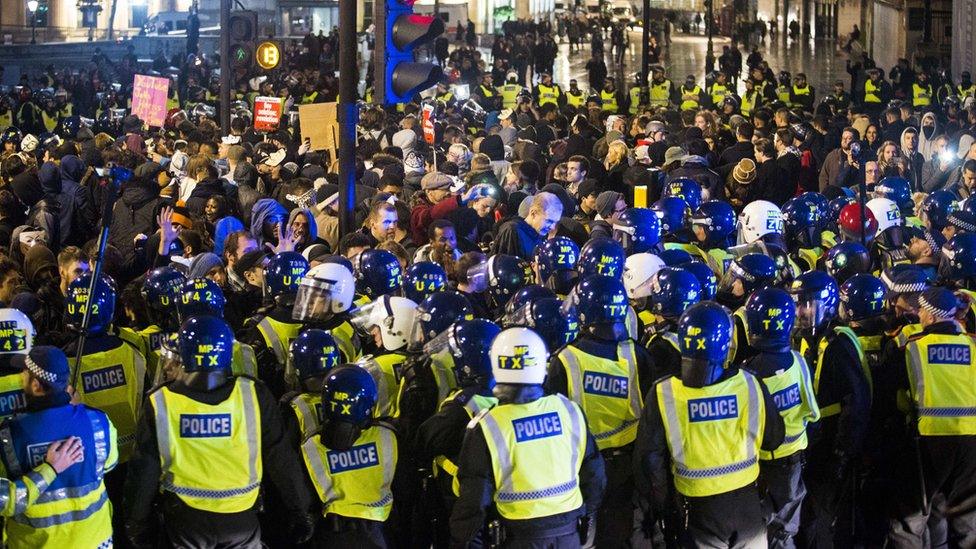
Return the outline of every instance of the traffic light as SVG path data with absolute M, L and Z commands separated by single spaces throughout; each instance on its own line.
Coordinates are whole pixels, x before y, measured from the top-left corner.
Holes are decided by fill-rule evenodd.
M 258 36 L 258 28 L 257 13 L 253 11 L 235 11 L 230 14 L 229 29 L 230 46 L 229 50 L 231 66 L 235 69 L 251 70 L 255 64 L 256 43 Z
M 375 18 L 377 32 L 374 65 L 376 101 L 382 104 L 392 104 L 410 101 L 415 94 L 434 85 L 442 76 L 441 68 L 434 63 L 415 62 L 414 49 L 422 44 L 430 43 L 445 31 L 442 19 L 413 13 L 413 0 L 377 0 Z

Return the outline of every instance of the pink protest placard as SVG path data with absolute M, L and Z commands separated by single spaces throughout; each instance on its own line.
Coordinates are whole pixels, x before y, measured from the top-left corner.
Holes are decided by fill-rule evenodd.
M 163 127 L 167 112 L 167 98 L 170 81 L 166 78 L 148 76 L 144 75 L 135 75 L 133 89 L 131 114 L 136 115 L 149 126 Z

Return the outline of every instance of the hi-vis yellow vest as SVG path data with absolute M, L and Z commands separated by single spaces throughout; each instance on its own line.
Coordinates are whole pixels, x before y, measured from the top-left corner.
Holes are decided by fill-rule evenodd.
M 559 394 L 542 397 L 529 403 L 499 405 L 478 414 L 468 428 L 481 428 L 491 457 L 495 487 L 493 499 L 500 515 L 507 520 L 524 520 L 550 516 L 575 510 L 584 504 L 579 485 L 579 473 L 586 450 L 586 432 L 583 414 L 575 403 Z
M 725 99 L 725 95 L 729 92 L 729 88 L 725 85 L 713 83 L 710 88 L 710 95 L 713 105 L 717 106 L 721 106 Z
M 819 340 L 815 355 L 810 354 L 812 350 L 805 337 L 801 339 L 799 352 L 804 358 L 811 357 L 816 357 L 813 382 L 815 394 L 819 394 L 819 389 L 823 366 L 823 358 L 830 341 L 829 336 L 824 336 Z M 869 364 L 860 340 L 854 331 L 850 327 L 837 326 L 833 330 L 837 337 L 847 337 L 855 347 L 858 357 L 860 367 L 866 378 L 869 387 L 873 392 L 873 383 Z M 818 398 L 820 409 L 821 419 L 837 415 L 841 412 L 840 402 L 826 404 Z
M 875 84 L 869 79 L 864 82 L 864 103 L 881 103 L 881 86 Z
M 976 435 L 976 342 L 976 338 L 968 334 L 925 334 L 916 336 L 909 341 L 906 348 L 910 395 L 916 411 L 918 432 L 924 436 L 945 436 Z
M 702 91 L 700 87 L 696 84 L 692 89 L 688 90 L 683 86 L 681 87 L 682 101 L 679 108 L 683 111 L 696 111 L 700 109 L 700 104 L 699 99 Z M 693 96 L 693 98 L 685 98 L 685 96 Z
M 555 84 L 548 86 L 541 83 L 537 85 L 538 97 L 538 102 L 539 106 L 551 103 L 551 104 L 558 105 L 558 99 L 561 93 L 559 87 Z
M 586 416 L 589 429 L 601 450 L 622 447 L 634 441 L 643 405 L 637 374 L 633 339 L 617 344 L 617 360 L 611 360 L 588 354 L 571 345 L 564 347 L 558 356 L 566 373 L 568 384 L 567 396 L 581 407 Z
M 810 85 L 803 88 L 799 88 L 798 86 L 794 85 L 792 88 L 792 96 L 809 96 L 811 91 Z M 799 101 L 793 101 L 791 97 L 790 105 L 793 107 L 802 107 L 803 103 Z
M 462 407 L 471 420 L 482 411 L 497 405 L 498 401 L 495 397 L 490 397 L 474 394 L 467 399 Z M 454 496 L 459 496 L 459 483 L 457 479 L 457 474 L 458 466 L 446 456 L 441 455 L 434 458 L 433 475 L 437 476 L 441 470 L 452 478 L 452 488 Z M 448 404 L 454 401 L 462 390 L 456 390 L 443 401 L 439 406 L 439 410 L 443 410 Z
M 358 364 L 369 372 L 376 383 L 377 391 L 377 401 L 373 417 L 389 417 L 394 418 L 399 417 L 398 399 L 401 375 L 399 371 L 400 367 L 406 359 L 405 355 L 395 352 L 382 355 L 364 357 Z
M 332 450 L 325 447 L 317 434 L 307 439 L 302 446 L 302 453 L 309 475 L 323 505 L 322 516 L 332 515 L 383 522 L 388 518 L 392 509 L 393 497 L 391 487 L 398 457 L 398 447 L 394 432 L 383 424 L 377 424 L 363 431 L 352 447 L 346 450 Z
M 752 112 L 755 108 L 760 94 L 754 89 L 753 91 L 743 93 L 740 106 L 740 111 L 743 116 L 750 116 Z
M 521 85 L 515 84 L 505 84 L 499 88 L 499 93 L 502 98 L 502 107 L 505 109 L 511 109 L 516 106 L 518 95 L 523 89 Z
M 278 364 L 284 368 L 284 378 L 289 387 L 297 387 L 297 373 L 290 361 L 290 344 L 299 334 L 302 328 L 302 323 L 281 322 L 265 315 L 255 326 L 262 335 L 267 347 L 272 350 Z
M 161 489 L 173 493 L 192 508 L 215 513 L 236 513 L 251 509 L 257 501 L 263 471 L 260 414 L 254 381 L 248 378 L 239 377 L 233 379 L 234 387 L 226 401 L 213 405 L 205 404 L 172 391 L 164 385 L 149 396 L 154 412 L 162 472 Z
M 249 345 L 235 340 L 233 347 L 232 360 L 231 365 L 232 373 L 237 376 L 245 375 L 249 377 L 258 378 L 256 360 L 253 348 Z
M 719 383 L 701 388 L 691 388 L 683 385 L 678 377 L 671 376 L 657 383 L 655 389 L 671 455 L 671 467 L 677 492 L 689 497 L 703 497 L 725 493 L 755 482 L 759 474 L 758 455 L 765 423 L 765 410 L 758 379 L 746 372 L 740 371 L 733 376 Z
M 785 440 L 774 452 L 760 451 L 760 460 L 769 460 L 787 457 L 806 448 L 808 444 L 806 430 L 808 424 L 819 420 L 820 414 L 806 361 L 798 352 L 792 351 L 793 362 L 790 367 L 762 380 L 769 392 L 785 424 Z
M 565 91 L 567 99 L 567 104 L 574 107 L 578 107 L 584 104 L 585 100 L 585 94 L 581 91 L 575 93 L 569 90 Z
M 146 359 L 136 348 L 119 339 L 117 347 L 101 352 L 82 355 L 78 384 L 75 388 L 82 403 L 105 412 L 117 429 L 119 450 L 119 462 L 124 464 L 129 458 L 134 448 L 136 427 L 142 407 L 146 372 Z
M 315 433 L 320 425 L 321 405 L 321 394 L 316 392 L 314 393 L 307 393 L 303 392 L 296 395 L 288 402 L 296 416 L 303 439 L 307 438 Z
M 329 331 L 335 340 L 339 348 L 340 353 L 342 356 L 343 363 L 353 363 L 360 359 L 361 351 L 359 342 L 353 327 L 347 320 L 340 324 Z
M 628 113 L 632 115 L 636 114 L 640 110 L 641 104 L 641 88 L 638 86 L 632 86 L 629 91 L 629 104 Z
M 21 373 L 15 373 L 6 375 L 0 376 L 0 419 L 8 417 L 12 415 L 26 406 L 26 398 L 22 388 Z
M 618 112 L 619 108 L 617 100 L 617 94 L 616 90 L 612 91 L 601 90 L 600 95 L 602 106 L 602 111 L 614 113 Z
M 649 102 L 651 106 L 658 107 L 667 107 L 670 103 L 671 80 L 666 79 L 659 84 L 651 82 L 649 92 Z
M 57 126 L 58 120 L 58 116 L 56 112 L 54 115 L 49 115 L 46 110 L 40 109 L 43 125 L 45 129 L 49 132 L 53 132 Z
M 922 107 L 930 105 L 932 96 L 932 88 L 931 84 L 927 84 L 924 88 L 917 83 L 912 84 L 912 103 L 914 107 Z

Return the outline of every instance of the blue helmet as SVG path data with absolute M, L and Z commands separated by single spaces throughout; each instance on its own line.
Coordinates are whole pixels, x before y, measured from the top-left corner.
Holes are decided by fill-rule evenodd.
M 368 371 L 356 365 L 345 365 L 331 370 L 322 384 L 321 401 L 322 420 L 339 422 L 362 426 L 371 420 L 377 400 L 377 389 L 375 381 Z
M 555 298 L 543 298 L 532 303 L 523 308 L 521 312 L 522 321 L 510 322 L 504 327 L 521 326 L 532 328 L 543 340 L 550 354 L 554 353 L 561 347 L 574 341 L 578 337 L 580 326 L 579 317 L 575 307 L 566 307 L 561 299 Z
M 290 347 L 292 363 L 296 369 L 299 380 L 305 380 L 326 373 L 339 364 L 340 358 L 339 348 L 334 338 L 329 332 L 319 329 L 305 329 L 291 343 Z
M 722 376 L 733 345 L 733 322 L 728 309 L 714 302 L 707 301 L 697 303 L 684 312 L 679 319 L 675 331 L 678 337 L 680 353 L 682 357 L 681 378 L 683 384 L 690 387 L 703 387 L 716 383 Z
M 871 258 L 869 252 L 860 242 L 852 241 L 843 241 L 838 243 L 827 252 L 824 263 L 828 274 L 832 276 L 840 283 L 859 273 L 869 273 L 871 269 Z
M 184 371 L 189 372 L 205 372 L 220 371 L 229 372 L 231 368 L 234 340 L 234 335 L 227 323 L 222 319 L 211 316 L 196 316 L 188 319 L 182 323 L 178 336 L 179 353 Z
M 796 316 L 796 306 L 790 295 L 782 289 L 767 287 L 754 292 L 748 299 L 745 306 L 745 324 L 747 339 L 750 346 L 760 351 L 781 351 L 789 348 L 791 335 Z
M 913 215 L 914 209 L 914 202 L 912 198 L 912 192 L 910 183 L 906 178 L 899 176 L 890 176 L 882 179 L 874 188 L 876 196 L 886 198 L 891 200 L 897 204 L 903 215 Z
M 847 206 L 858 202 L 855 198 L 848 196 L 843 196 L 830 200 L 828 210 L 829 216 L 829 220 L 831 227 L 836 228 L 840 216 L 840 212 Z
M 829 200 L 822 194 L 818 192 L 812 192 L 808 191 L 800 194 L 796 197 L 808 202 L 813 203 L 816 207 L 818 214 L 818 218 L 821 224 L 821 229 L 826 228 L 830 215 L 830 209 Z
M 534 284 L 530 284 L 518 290 L 505 305 L 505 313 L 508 314 L 523 307 L 527 304 L 531 303 L 539 299 L 556 297 L 555 293 L 551 290 L 542 286 Z
M 271 257 L 265 268 L 265 280 L 271 295 L 275 297 L 297 294 L 300 283 L 310 267 L 308 260 L 298 252 L 281 252 Z
M 416 306 L 416 320 L 408 338 L 408 346 L 412 349 L 417 349 L 441 333 L 455 322 L 473 319 L 473 309 L 467 298 L 460 293 L 453 291 L 439 291 L 429 295 Z
M 813 270 L 804 273 L 794 279 L 788 290 L 797 305 L 797 317 L 796 326 L 799 332 L 804 335 L 819 335 L 831 320 L 836 316 L 839 303 L 839 288 L 834 278 L 822 271 Z
M 841 285 L 839 289 L 839 316 L 844 322 L 858 321 L 882 315 L 886 310 L 886 300 L 887 288 L 881 279 L 869 274 L 856 274 Z
M 184 275 L 172 267 L 164 266 L 155 269 L 148 274 L 144 282 L 142 291 L 147 304 L 151 310 L 161 313 L 167 313 L 173 311 L 178 299 L 179 289 L 186 279 Z
M 958 209 L 955 197 L 951 192 L 944 190 L 939 190 L 931 193 L 922 201 L 920 211 L 920 218 L 931 231 L 941 231 L 948 223 L 949 215 Z M 965 206 L 968 208 L 972 200 L 967 200 Z
M 785 236 L 788 243 L 799 248 L 815 248 L 821 246 L 821 221 L 819 207 L 817 203 L 801 197 L 795 197 L 786 202 L 782 209 Z
M 682 198 L 675 196 L 664 196 L 652 205 L 652 209 L 660 221 L 661 233 L 666 236 L 675 234 L 685 229 L 687 220 L 690 213 L 688 205 Z
M 959 233 L 952 238 L 943 246 L 941 262 L 938 270 L 941 278 L 963 285 L 976 279 L 976 233 Z
M 530 264 L 525 260 L 515 256 L 502 254 L 497 254 L 490 257 L 488 262 L 483 264 L 487 270 L 487 292 L 490 302 L 496 307 L 504 307 L 507 302 L 515 293 L 526 285 L 531 284 L 534 277 Z
M 65 324 L 70 328 L 81 331 L 86 308 L 90 301 L 92 305 L 88 327 L 88 335 L 103 335 L 107 332 L 112 323 L 115 311 L 116 297 L 116 289 L 114 281 L 107 275 L 101 275 L 94 288 L 93 298 L 89 298 L 89 289 L 92 279 L 92 273 L 87 273 L 75 279 L 69 286 L 65 298 Z
M 223 318 L 226 300 L 223 291 L 217 283 L 208 278 L 201 277 L 186 280 L 179 289 L 180 298 L 178 302 L 178 310 L 181 321 L 194 316 L 205 315 Z
M 723 247 L 727 244 L 730 237 L 736 231 L 736 215 L 731 205 L 723 201 L 712 200 L 702 204 L 691 216 L 691 223 L 693 227 L 700 227 L 704 232 L 704 239 L 700 239 L 704 247 Z
M 613 225 L 613 238 L 620 243 L 627 255 L 652 251 L 660 240 L 662 229 L 659 215 L 645 208 L 629 208 L 621 213 Z
M 658 254 L 658 257 L 664 262 L 665 266 L 672 267 L 694 260 L 690 253 L 683 249 L 679 248 L 671 248 L 663 251 Z
M 627 337 L 625 322 L 627 317 L 629 304 L 625 288 L 619 279 L 601 275 L 594 275 L 581 280 L 564 304 L 564 309 L 575 308 L 579 316 L 581 326 L 588 329 L 593 334 L 606 339 L 621 340 Z
M 360 253 L 355 260 L 355 272 L 357 280 L 357 288 L 360 293 L 374 299 L 384 295 L 392 295 L 400 289 L 402 284 L 402 276 L 400 263 L 396 256 L 386 250 L 369 249 Z
M 492 341 L 501 332 L 501 328 L 493 322 L 481 318 L 457 322 L 450 330 L 449 346 L 454 359 L 455 367 L 454 371 L 459 384 L 463 386 L 472 383 L 486 384 L 489 388 L 494 385 L 489 354 Z
M 427 295 L 444 289 L 447 285 L 447 274 L 441 265 L 430 261 L 420 261 L 411 265 L 405 270 L 403 278 L 403 293 L 405 297 L 417 303 L 421 302 Z
M 751 253 L 735 259 L 726 271 L 719 285 L 718 294 L 728 296 L 731 301 L 743 302 L 750 294 L 761 288 L 774 285 L 778 271 L 774 260 L 768 256 L 756 253 Z
M 672 319 L 679 317 L 683 311 L 701 299 L 701 286 L 696 276 L 692 273 L 683 269 L 670 267 L 664 267 L 657 272 L 652 279 L 650 299 L 651 305 L 650 310 L 657 315 Z
M 577 263 L 577 269 L 580 279 L 593 275 L 599 275 L 608 276 L 619 279 L 622 277 L 626 254 L 619 242 L 606 238 L 593 238 L 584 245 Z
M 692 179 L 684 177 L 679 177 L 667 183 L 664 188 L 663 195 L 682 198 L 692 211 L 697 210 L 702 203 L 703 199 L 703 192 L 702 187 L 699 183 Z
M 717 293 L 718 287 L 718 279 L 712 269 L 704 263 L 699 261 L 690 261 L 677 265 L 677 267 L 692 273 L 698 279 L 701 290 L 700 300 L 702 301 L 714 299 Z
M 576 266 L 580 253 L 578 245 L 568 237 L 558 236 L 546 240 L 535 248 L 533 256 L 540 284 L 563 294 L 567 293 L 577 279 Z

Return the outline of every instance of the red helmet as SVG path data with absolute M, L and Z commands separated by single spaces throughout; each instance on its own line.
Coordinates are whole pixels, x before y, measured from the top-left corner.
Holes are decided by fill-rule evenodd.
M 878 222 L 875 216 L 870 209 L 865 208 L 865 213 L 862 217 L 862 212 L 860 204 L 850 204 L 841 209 L 838 220 L 838 226 L 845 240 L 860 240 L 862 229 L 862 223 L 864 232 L 869 240 L 875 235 L 878 227 Z

